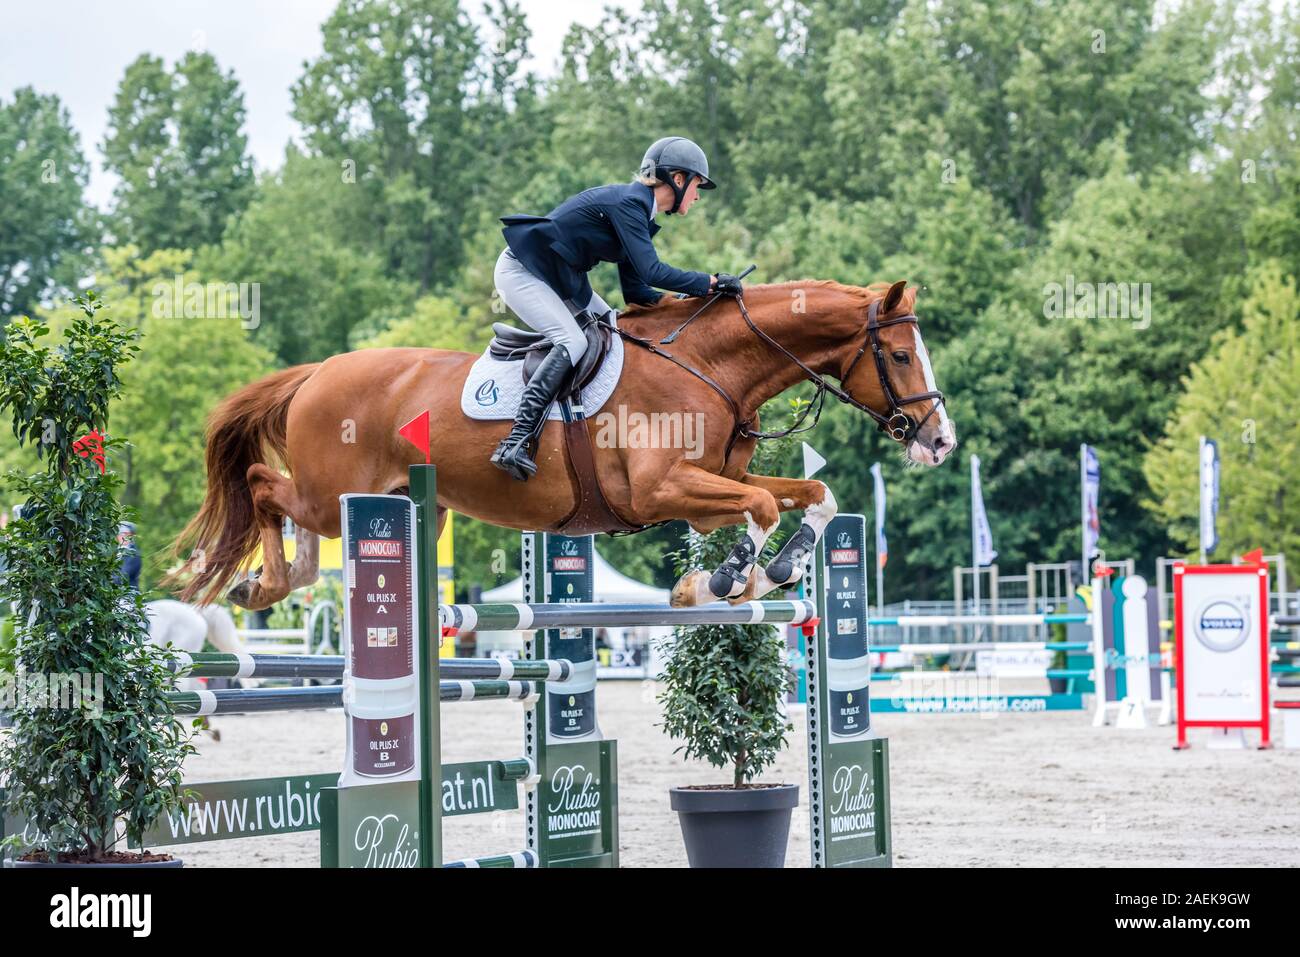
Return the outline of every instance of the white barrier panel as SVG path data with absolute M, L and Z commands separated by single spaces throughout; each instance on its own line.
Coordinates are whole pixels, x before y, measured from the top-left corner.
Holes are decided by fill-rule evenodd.
M 1180 565 L 1174 567 L 1178 749 L 1187 747 L 1186 731 L 1191 726 L 1223 729 L 1257 727 L 1261 733 L 1260 747 L 1269 747 L 1269 651 L 1267 570 L 1264 566 Z

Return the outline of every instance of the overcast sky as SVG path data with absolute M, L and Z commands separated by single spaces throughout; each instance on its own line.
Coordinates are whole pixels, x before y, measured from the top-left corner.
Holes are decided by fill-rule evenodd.
M 289 87 L 301 74 L 303 61 L 316 58 L 321 51 L 320 26 L 338 0 L 6 0 L 0 13 L 0 99 L 11 100 L 16 88 L 31 85 L 40 92 L 57 94 L 69 111 L 93 170 L 88 199 L 102 207 L 111 195 L 112 179 L 102 172 L 99 146 L 104 136 L 107 111 L 127 65 L 143 52 L 162 57 L 169 67 L 191 47 L 211 51 L 224 71 L 233 70 L 244 91 L 249 147 L 260 170 L 280 164 L 285 142 L 294 134 Z M 532 69 L 546 76 L 554 72 L 564 35 L 571 23 L 596 24 L 605 4 L 635 9 L 639 0 L 521 0 L 531 31 Z M 477 22 L 483 22 L 477 0 L 461 1 Z

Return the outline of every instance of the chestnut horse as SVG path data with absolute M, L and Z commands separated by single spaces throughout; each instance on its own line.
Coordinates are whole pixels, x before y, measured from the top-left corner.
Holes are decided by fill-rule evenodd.
M 700 533 L 743 522 L 747 531 L 722 567 L 683 575 L 673 590 L 673 605 L 749 600 L 799 579 L 837 505 L 830 489 L 820 481 L 752 475 L 746 471 L 757 441 L 758 410 L 764 403 L 805 379 L 870 415 L 918 464 L 939 465 L 957 444 L 912 310 L 916 292 L 903 282 L 861 288 L 819 280 L 747 287 L 743 300 L 725 298 L 708 308 L 668 346 L 657 344 L 701 306 L 699 300 L 666 298 L 653 307 L 628 309 L 617 322 L 625 342 L 623 375 L 601 413 L 588 419 L 599 482 L 610 508 L 629 525 L 646 525 L 682 518 Z M 488 461 L 511 422 L 470 420 L 460 412 L 460 394 L 476 354 L 435 349 L 392 348 L 357 351 L 274 373 L 226 397 L 209 420 L 206 456 L 209 486 L 201 510 L 177 540 L 177 551 L 192 548 L 183 598 L 210 601 L 245 567 L 260 540 L 264 564 L 257 576 L 237 583 L 228 597 L 247 609 L 263 609 L 317 578 L 318 536 L 339 537 L 341 493 L 386 493 L 406 488 L 408 466 L 421 460 L 421 452 L 397 435 L 397 427 L 430 409 L 432 461 L 438 468 L 438 522 L 444 524 L 447 508 L 505 528 L 555 530 L 576 508 L 575 485 L 567 464 L 560 422 L 548 421 L 538 439 L 538 475 L 520 484 Z M 704 428 L 698 446 L 672 448 L 655 441 L 611 439 L 600 424 L 605 413 L 662 422 L 685 421 Z M 756 560 L 785 510 L 804 510 L 801 526 L 765 569 Z M 285 558 L 280 527 L 286 514 L 297 525 L 297 552 L 291 565 Z

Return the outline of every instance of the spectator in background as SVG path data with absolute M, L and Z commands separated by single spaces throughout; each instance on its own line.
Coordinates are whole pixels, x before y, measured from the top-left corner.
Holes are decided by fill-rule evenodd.
M 119 526 L 117 538 L 122 554 L 118 580 L 125 580 L 131 588 L 138 591 L 140 574 L 142 569 L 142 558 L 134 540 L 135 528 L 134 524 L 130 522 L 122 522 Z

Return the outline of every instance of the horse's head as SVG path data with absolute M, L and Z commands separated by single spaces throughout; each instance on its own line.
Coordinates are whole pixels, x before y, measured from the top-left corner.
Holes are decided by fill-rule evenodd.
M 954 428 L 946 413 L 913 307 L 916 289 L 908 289 L 905 280 L 894 283 L 882 296 L 873 287 L 865 315 L 866 324 L 844 358 L 840 376 L 843 389 L 873 415 L 881 429 L 905 446 L 909 461 L 930 466 L 939 465 L 957 446 Z

